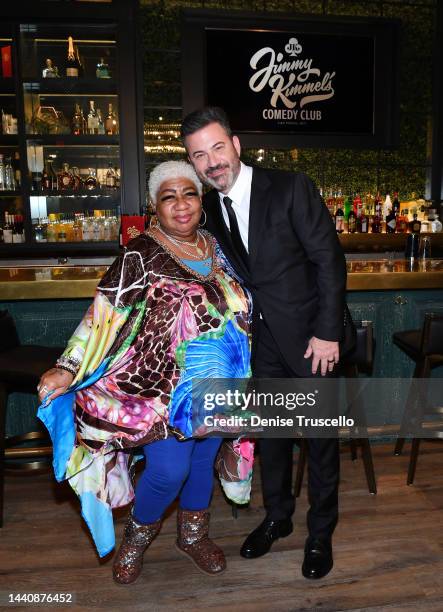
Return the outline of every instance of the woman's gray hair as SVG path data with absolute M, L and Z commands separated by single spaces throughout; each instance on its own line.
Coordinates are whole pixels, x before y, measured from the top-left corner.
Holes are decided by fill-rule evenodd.
M 187 178 L 193 182 L 200 196 L 202 195 L 202 184 L 197 175 L 192 165 L 184 161 L 169 161 L 158 164 L 150 174 L 148 186 L 152 205 L 155 210 L 159 188 L 163 182 L 170 179 L 183 178 Z

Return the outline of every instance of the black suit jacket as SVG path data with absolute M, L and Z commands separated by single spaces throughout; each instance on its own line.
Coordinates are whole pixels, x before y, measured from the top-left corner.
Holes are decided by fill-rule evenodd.
M 216 238 L 238 274 L 244 279 L 254 298 L 255 313 L 261 312 L 284 358 L 298 376 L 310 376 L 310 361 L 303 358 L 309 338 L 313 335 L 321 339 L 338 341 L 342 339 L 346 284 L 346 266 L 344 254 L 329 213 L 312 181 L 304 174 L 253 167 L 248 237 L 249 259 L 249 270 L 234 252 L 229 232 L 224 222 L 218 192 L 213 189 L 203 197 L 203 205 L 207 215 L 206 227 Z

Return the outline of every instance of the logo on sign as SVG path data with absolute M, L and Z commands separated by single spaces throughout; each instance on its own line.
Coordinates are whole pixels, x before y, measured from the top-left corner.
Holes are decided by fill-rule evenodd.
M 249 80 L 249 88 L 256 93 L 268 90 L 270 95 L 269 102 L 270 108 L 263 109 L 263 118 L 268 119 L 301 120 L 321 120 L 321 110 L 315 110 L 308 111 L 302 109 L 310 104 L 327 100 L 334 96 L 333 80 L 336 72 L 323 71 L 314 65 L 314 59 L 302 56 L 302 46 L 297 38 L 291 36 L 284 48 L 285 54 L 269 46 L 263 47 L 254 53 L 250 60 L 250 66 L 253 72 Z
M 288 43 L 285 47 L 285 51 L 291 56 L 293 56 L 297 55 L 302 52 L 302 48 L 301 46 L 296 38 L 291 38 Z

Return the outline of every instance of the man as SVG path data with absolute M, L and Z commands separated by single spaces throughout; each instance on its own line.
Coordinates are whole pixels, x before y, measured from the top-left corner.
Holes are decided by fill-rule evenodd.
M 305 377 L 330 374 L 339 359 L 339 341 L 343 335 L 346 276 L 345 259 L 328 211 L 310 179 L 305 174 L 251 167 L 240 162 L 240 140 L 231 134 L 229 122 L 223 110 L 215 107 L 207 107 L 187 115 L 182 124 L 182 136 L 189 158 L 201 180 L 214 188 L 203 197 L 208 230 L 214 234 L 232 264 L 252 292 L 256 314 L 253 330 L 253 376 L 261 378 Z M 331 539 L 338 517 L 339 452 L 337 439 L 309 439 L 308 444 L 309 470 L 308 482 L 310 505 L 307 518 L 309 535 L 306 541 L 302 573 L 307 578 L 315 579 L 325 576 L 333 566 Z M 275 540 L 289 535 L 293 529 L 291 518 L 295 508 L 295 501 L 292 493 L 293 439 L 260 439 L 260 456 L 263 494 L 266 518 L 247 538 L 240 551 L 243 557 L 255 558 L 267 553 Z

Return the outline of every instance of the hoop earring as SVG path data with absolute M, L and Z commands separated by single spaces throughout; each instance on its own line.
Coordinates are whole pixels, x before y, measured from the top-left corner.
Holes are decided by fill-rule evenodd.
M 206 223 L 207 219 L 207 215 L 205 210 L 203 208 L 202 210 L 202 214 L 204 214 L 205 218 L 203 222 L 201 223 L 200 221 L 199 226 L 199 227 L 203 227 Z
M 159 223 L 158 218 L 155 214 L 151 216 L 149 222 L 149 228 L 150 230 L 158 228 L 160 224 Z
M 155 215 L 155 206 L 153 201 L 152 198 L 149 198 L 148 202 L 147 207 L 149 211 L 152 215 Z

